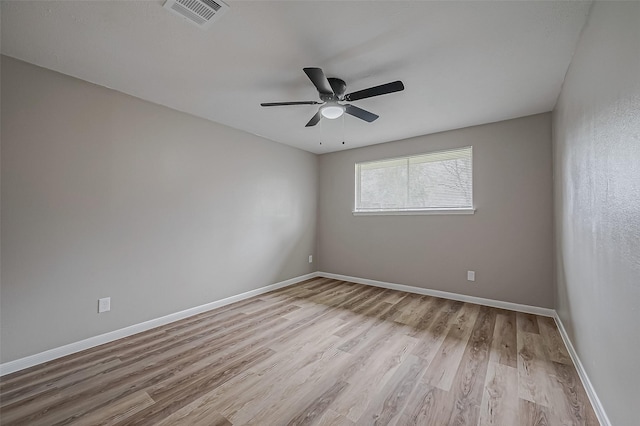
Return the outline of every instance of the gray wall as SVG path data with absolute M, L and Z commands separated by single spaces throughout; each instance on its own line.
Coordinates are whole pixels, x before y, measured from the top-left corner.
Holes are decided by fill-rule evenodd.
M 307 258 L 316 247 L 317 156 L 15 60 L 2 57 L 2 209 L 1 361 L 8 361 L 314 271 Z M 111 296 L 112 312 L 97 315 L 97 298 Z
M 320 160 L 319 226 L 318 230 L 320 269 L 322 271 L 544 307 L 553 307 L 551 116 L 547 113 L 533 116 L 323 155 Z M 407 155 L 473 145 L 474 204 L 477 209 L 476 215 L 353 216 L 354 184 L 354 166 L 356 162 Z M 476 270 L 475 283 L 466 281 L 466 270 Z
M 554 115 L 554 154 L 557 275 L 557 310 L 612 423 L 620 426 L 638 424 L 638 403 L 640 395 L 640 241 L 640 2 L 595 2 L 568 73 Z

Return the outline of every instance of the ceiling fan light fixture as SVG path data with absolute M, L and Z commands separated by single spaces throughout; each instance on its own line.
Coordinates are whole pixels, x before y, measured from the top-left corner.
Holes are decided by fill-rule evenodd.
M 322 116 L 328 119 L 334 119 L 338 118 L 343 115 L 345 109 L 344 106 L 337 104 L 332 104 L 334 105 L 329 105 L 322 108 L 321 107 L 321 112 Z

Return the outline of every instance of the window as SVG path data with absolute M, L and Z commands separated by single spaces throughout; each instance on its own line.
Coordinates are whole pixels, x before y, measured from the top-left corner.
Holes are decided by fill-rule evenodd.
M 406 157 L 359 163 L 355 165 L 356 181 L 354 214 L 404 214 L 437 213 L 473 213 L 472 180 L 472 146 L 463 148 Z

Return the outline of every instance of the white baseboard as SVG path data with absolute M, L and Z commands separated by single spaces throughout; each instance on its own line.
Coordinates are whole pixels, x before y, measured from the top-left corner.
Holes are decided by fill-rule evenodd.
M 590 381 L 582 363 L 575 349 L 557 312 L 555 312 L 554 318 L 562 338 L 576 369 L 599 421 L 602 426 L 611 426 L 611 423 L 607 416 L 603 406 L 595 391 L 595 389 Z
M 318 277 L 318 273 L 314 272 L 243 293 L 167 315 L 86 339 L 12 361 L 0 364 L 0 376 L 8 374 L 91 348 L 179 320 L 204 312 L 268 292 L 298 283 L 305 280 Z
M 598 397 L 556 311 L 551 309 L 471 296 L 448 292 L 355 277 L 323 272 L 314 272 L 216 301 L 171 314 L 83 340 L 9 362 L 0 364 L 0 376 L 8 374 L 110 342 L 207 311 L 301 282 L 316 277 L 323 277 L 412 293 L 437 297 L 550 317 L 555 319 L 560 333 L 574 364 L 596 414 L 602 426 L 612 426 Z
M 424 295 L 471 303 L 526 313 L 534 314 L 549 317 L 555 317 L 556 313 L 553 309 L 539 307 L 472 296 L 455 293 L 429 289 L 368 279 L 323 272 L 318 272 L 318 276 L 367 285 L 395 290 Z

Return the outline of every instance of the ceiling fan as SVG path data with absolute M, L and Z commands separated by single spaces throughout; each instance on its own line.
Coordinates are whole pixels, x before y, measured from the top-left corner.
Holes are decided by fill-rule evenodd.
M 318 91 L 321 102 L 315 101 L 305 101 L 283 102 L 261 103 L 262 107 L 301 105 L 321 105 L 318 111 L 310 120 L 305 127 L 315 126 L 323 117 L 330 119 L 335 119 L 341 116 L 345 113 L 369 122 L 375 121 L 379 116 L 370 112 L 350 104 L 345 104 L 341 102 L 350 102 L 404 90 L 404 85 L 400 80 L 350 93 L 345 95 L 346 87 L 346 83 L 342 80 L 338 78 L 327 78 L 321 68 L 303 68 L 304 71 Z

